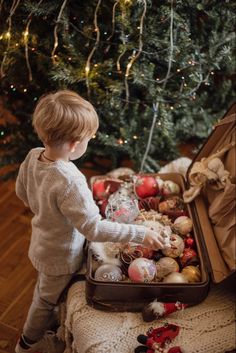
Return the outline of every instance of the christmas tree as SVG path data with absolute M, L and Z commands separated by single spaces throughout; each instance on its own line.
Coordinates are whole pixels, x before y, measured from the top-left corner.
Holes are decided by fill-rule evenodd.
M 14 121 L 2 121 L 0 128 L 1 158 L 0 165 L 21 162 L 30 148 L 40 145 L 31 127 L 31 116 L 38 99 L 44 93 L 66 88 L 74 90 L 93 103 L 101 119 L 99 130 L 92 140 L 86 156 L 82 162 L 91 161 L 99 163 L 103 158 L 110 158 L 112 167 L 118 166 L 123 158 L 128 158 L 134 162 L 137 170 L 152 172 L 159 169 L 161 161 L 171 160 L 178 155 L 178 144 L 194 139 L 197 143 L 203 141 L 210 133 L 213 123 L 224 114 L 232 102 L 234 96 L 233 81 L 235 69 L 234 56 L 234 22 L 235 4 L 231 1 L 220 1 L 215 0 L 201 1 L 118 0 L 90 0 L 84 1 L 66 0 L 56 1 L 42 0 L 38 1 L 2 0 L 0 4 L 0 52 L 1 94 L 6 104 L 15 117 Z

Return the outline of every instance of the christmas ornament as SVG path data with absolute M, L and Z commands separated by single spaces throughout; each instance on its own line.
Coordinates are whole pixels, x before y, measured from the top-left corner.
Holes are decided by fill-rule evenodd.
M 105 264 L 98 267 L 98 268 L 95 272 L 94 276 L 95 280 L 100 281 L 104 281 L 113 282 L 122 281 L 122 272 L 120 268 L 118 266 L 110 264 Z
M 121 187 L 122 183 L 123 182 L 119 180 L 115 180 L 107 179 L 104 181 L 104 186 L 108 193 L 111 194 L 117 191 Z
M 118 222 L 121 223 L 132 223 L 139 213 L 138 203 L 136 199 L 133 199 L 128 196 L 121 196 L 119 192 L 116 192 L 109 197 L 107 206 L 106 207 L 105 212 L 106 218 L 112 221 Z
M 152 230 L 156 232 L 164 238 L 165 242 L 163 249 L 169 249 L 171 246 L 170 238 L 172 235 L 172 231 L 170 227 L 171 226 L 165 226 L 159 222 L 157 221 L 145 221 L 141 224 Z
M 198 267 L 190 265 L 185 267 L 184 268 L 181 272 L 187 279 L 189 283 L 201 282 L 201 273 Z
M 185 215 L 186 215 L 186 211 L 184 209 L 184 205 L 183 201 L 180 197 L 176 196 L 172 196 L 161 202 L 160 202 L 158 207 L 159 211 L 160 212 L 164 214 L 169 216 L 172 220 L 174 220 L 178 217 Z
M 104 180 L 97 180 L 93 183 L 92 188 L 93 196 L 95 200 L 103 200 L 107 198 L 108 198 L 109 195 L 108 190 L 106 190 L 104 182 L 106 181 Z
M 97 202 L 98 208 L 99 206 L 100 214 L 103 215 L 101 216 L 105 218 L 106 216 L 106 207 L 108 204 L 108 200 L 106 199 L 102 200 L 100 200 Z
M 139 175 L 134 177 L 134 190 L 137 197 L 141 198 L 141 199 L 152 196 L 156 196 L 158 193 L 159 192 L 158 185 L 155 178 L 152 176 Z
M 198 256 L 195 250 L 191 248 L 185 248 L 182 255 L 181 255 L 179 259 L 182 266 L 183 267 L 190 265 L 197 265 L 199 262 Z
M 164 180 L 162 180 L 159 176 L 155 176 L 157 177 L 154 179 L 156 179 L 156 183 L 157 183 L 160 194 L 162 191 L 162 189 L 164 184 Z
M 143 320 L 146 322 L 150 322 L 166 316 L 170 314 L 179 310 L 184 310 L 188 305 L 189 304 L 184 304 L 178 301 L 174 303 L 167 303 L 159 302 L 155 300 L 151 303 L 150 303 L 143 308 L 142 313 Z
M 177 272 L 173 272 L 166 276 L 163 280 L 164 283 L 188 283 L 188 281 L 186 277 L 181 273 Z
M 163 326 L 155 329 L 151 328 L 150 328 L 146 334 L 147 335 L 140 335 L 137 337 L 137 341 L 146 346 L 139 346 L 135 349 L 135 353 L 160 353 L 158 352 L 167 353 L 182 353 L 180 347 L 165 348 L 170 345 L 169 344 L 179 333 L 179 327 L 175 325 L 171 324 L 167 324 Z
M 189 217 L 185 216 L 179 216 L 174 222 L 174 230 L 183 235 L 185 235 L 191 232 L 192 230 L 193 225 L 192 221 Z
M 184 242 L 182 238 L 176 234 L 172 234 L 171 238 L 170 239 L 170 243 L 171 247 L 170 248 L 166 248 L 162 249 L 163 254 L 166 256 L 170 257 L 175 258 L 179 256 L 183 253 L 184 247 Z
M 184 240 L 185 244 L 186 249 L 187 248 L 191 248 L 195 247 L 195 240 L 189 235 L 188 234 Z
M 169 257 L 162 257 L 156 264 L 156 275 L 155 277 L 157 281 L 160 281 L 166 276 L 170 273 L 179 271 L 179 266 L 177 262 L 173 258 Z
M 151 282 L 154 278 L 156 271 L 156 269 L 155 262 L 151 260 L 144 258 L 138 258 L 134 260 L 133 260 L 129 266 L 128 271 L 129 278 L 134 282 L 138 282 L 140 283 L 147 282 Z
M 174 182 L 170 180 L 166 180 L 166 182 L 165 180 L 162 186 L 162 195 L 164 196 L 168 196 L 176 194 L 178 194 L 180 193 L 180 189 L 179 185 Z
M 142 210 L 148 211 L 152 209 L 156 211 L 158 211 L 159 201 L 160 203 L 160 197 L 147 197 L 149 198 L 141 199 L 140 199 L 138 203 L 139 205 L 139 209 Z

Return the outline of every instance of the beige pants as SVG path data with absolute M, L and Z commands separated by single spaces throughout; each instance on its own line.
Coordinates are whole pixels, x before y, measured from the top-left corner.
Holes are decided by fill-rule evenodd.
M 36 341 L 40 340 L 43 336 L 46 331 L 51 328 L 54 314 L 54 310 L 64 289 L 66 288 L 73 276 L 73 274 L 56 276 L 46 275 L 42 273 L 39 273 L 37 282 L 35 288 L 33 298 L 23 330 L 24 335 L 31 340 Z

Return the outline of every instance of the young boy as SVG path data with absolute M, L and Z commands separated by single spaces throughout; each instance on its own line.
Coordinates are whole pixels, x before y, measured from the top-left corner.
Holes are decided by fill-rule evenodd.
M 126 242 L 133 241 L 157 250 L 165 245 L 162 236 L 143 226 L 116 223 L 102 220 L 84 176 L 71 161 L 80 158 L 86 151 L 88 142 L 98 129 L 98 119 L 96 111 L 90 103 L 71 90 L 63 90 L 55 93 L 47 94 L 40 99 L 33 115 L 33 127 L 46 148 L 36 148 L 31 150 L 21 165 L 16 182 L 16 194 L 33 212 L 31 241 L 29 249 L 29 258 L 38 272 L 38 277 L 33 298 L 23 330 L 21 337 L 15 349 L 15 353 L 37 352 L 44 353 L 60 353 L 60 342 L 48 331 L 53 311 L 62 292 L 81 265 L 83 248 L 85 238 L 91 241 L 102 242 L 110 241 L 115 242 Z M 54 348 L 47 345 L 54 342 Z

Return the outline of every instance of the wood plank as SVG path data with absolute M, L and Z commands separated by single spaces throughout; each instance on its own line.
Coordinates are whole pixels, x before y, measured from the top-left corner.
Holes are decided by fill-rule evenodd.
M 3 313 L 7 308 L 29 283 L 35 276 L 36 271 L 35 270 L 28 259 L 27 252 L 29 241 L 26 237 L 18 240 L 4 255 L 0 261 L 0 265 L 2 276 L 5 280 L 6 285 L 1 288 L 0 297 L 0 313 Z
M 19 331 L 16 329 L 4 324 L 5 323 L 0 322 L 0 352 L 7 353 L 12 353 L 14 352 L 14 348 L 19 335 Z
M 3 278 L 8 279 L 15 269 L 16 267 L 20 267 L 22 265 L 26 264 L 26 256 L 28 249 L 29 245 L 29 241 L 27 238 L 23 237 L 24 238 L 20 238 L 16 241 L 5 251 L 0 260 L 0 265 L 1 271 L 3 274 Z
M 16 224 L 10 223 L 11 224 L 6 223 L 5 227 L 0 227 L 0 231 L 1 235 L 0 240 L 0 262 L 2 257 L 4 257 L 4 254 L 9 251 L 9 250 L 13 245 L 14 243 L 23 237 L 27 237 L 28 239 L 28 234 L 30 230 L 28 226 L 19 222 L 16 222 Z
M 35 285 L 36 281 L 36 277 L 35 279 L 30 281 L 28 285 L 24 288 L 20 294 L 9 306 L 3 313 L 0 317 L 0 321 L 7 325 L 8 325 L 17 329 L 23 327 L 24 322 L 25 322 L 28 310 L 32 300 L 33 292 Z

